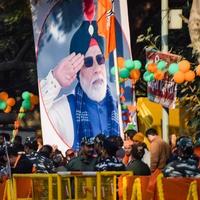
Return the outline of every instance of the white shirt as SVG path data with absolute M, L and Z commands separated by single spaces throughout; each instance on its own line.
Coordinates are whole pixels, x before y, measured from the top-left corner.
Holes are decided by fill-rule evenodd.
M 72 115 L 70 107 L 69 102 L 66 95 L 62 95 L 61 97 L 57 98 L 61 89 L 61 87 L 57 81 L 53 76 L 52 71 L 50 71 L 46 78 L 40 81 L 39 85 L 40 101 L 40 107 L 42 127 L 43 136 L 43 140 L 45 144 L 56 145 L 64 152 L 69 148 L 71 148 L 73 144 L 74 138 L 74 129 Z

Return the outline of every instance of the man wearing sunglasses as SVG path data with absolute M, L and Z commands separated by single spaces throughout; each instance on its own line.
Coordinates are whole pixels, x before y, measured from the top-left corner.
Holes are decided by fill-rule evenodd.
M 109 88 L 107 82 L 106 68 L 104 55 L 103 38 L 98 35 L 96 21 L 84 21 L 72 38 L 70 48 L 70 55 L 62 59 L 54 69 L 50 72 L 46 78 L 40 82 L 42 98 L 44 104 L 50 120 L 58 134 L 67 145 L 76 149 L 80 147 L 80 140 L 84 137 L 94 137 L 98 134 L 101 133 L 107 136 L 114 135 L 119 135 L 119 130 L 117 105 L 112 96 Z M 63 88 L 70 87 L 76 79 L 78 80 L 73 94 L 65 96 L 57 97 L 62 87 Z

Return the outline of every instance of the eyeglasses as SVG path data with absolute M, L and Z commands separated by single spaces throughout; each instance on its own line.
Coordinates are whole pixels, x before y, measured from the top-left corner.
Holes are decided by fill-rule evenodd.
M 89 57 L 85 57 L 84 60 L 84 64 L 86 68 L 92 67 L 93 65 L 93 61 L 94 63 L 93 58 L 92 56 L 87 56 Z M 105 63 L 105 59 L 104 55 L 100 54 L 96 55 L 96 60 L 99 66 L 100 65 L 101 65 Z

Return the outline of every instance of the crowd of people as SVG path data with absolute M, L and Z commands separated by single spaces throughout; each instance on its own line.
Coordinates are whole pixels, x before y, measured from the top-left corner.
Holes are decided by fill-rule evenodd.
M 126 171 L 124 170 L 133 171 L 134 175 L 146 176 L 150 175 L 158 169 L 161 170 L 166 177 L 195 177 L 200 176 L 200 132 L 195 135 L 195 144 L 190 136 L 182 136 L 177 139 L 174 144 L 167 144 L 159 135 L 156 129 L 151 128 L 146 131 L 145 136 L 143 133 L 132 130 L 127 130 L 125 133 L 125 141 L 119 136 L 112 135 L 107 137 L 103 134 L 98 134 L 95 138 L 89 137 L 83 137 L 81 141 L 81 146 L 78 152 L 72 149 L 67 149 L 64 156 L 57 146 L 43 145 L 42 142 L 41 137 L 27 137 L 23 143 L 21 136 L 17 135 L 11 143 L 10 139 L 10 135 L 5 133 L 0 133 L 0 176 L 12 175 L 14 173 L 55 173 L 59 171 Z

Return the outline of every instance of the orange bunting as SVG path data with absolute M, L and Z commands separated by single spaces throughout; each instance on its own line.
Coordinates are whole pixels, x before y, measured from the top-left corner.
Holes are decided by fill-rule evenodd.
M 185 79 L 184 74 L 184 73 L 180 71 L 176 73 L 175 73 L 173 78 L 176 83 L 183 83 Z
M 136 70 L 131 70 L 130 74 L 130 78 L 135 80 L 139 80 L 140 76 L 140 70 L 134 69 Z
M 3 111 L 6 113 L 10 113 L 11 109 L 12 109 L 11 106 L 7 105 L 6 109 Z
M 6 92 L 0 92 L 0 99 L 6 101 L 7 101 L 8 97 L 8 93 Z
M 117 57 L 117 66 L 119 69 L 124 68 L 125 64 L 125 61 L 123 57 Z
M 162 71 L 159 70 L 155 72 L 154 77 L 156 80 L 163 80 L 164 76 L 165 73 Z
M 197 76 L 200 76 L 200 63 L 196 68 L 196 72 Z
M 185 80 L 188 81 L 193 81 L 195 78 L 195 73 L 191 70 L 189 70 L 189 71 L 185 73 Z
M 191 66 L 189 61 L 185 60 L 183 60 L 178 63 L 179 69 L 181 72 L 185 72 L 184 73 L 189 71 L 190 70 L 190 66 Z
M 132 105 L 128 105 L 127 107 L 130 113 L 131 112 L 135 112 L 137 108 L 136 106 Z
M 6 102 L 8 106 L 12 106 L 11 107 L 15 105 L 16 102 L 14 98 L 8 98 Z
M 147 67 L 148 71 L 153 73 L 157 71 L 157 65 L 154 63 L 149 63 Z

